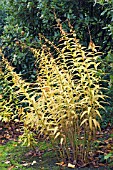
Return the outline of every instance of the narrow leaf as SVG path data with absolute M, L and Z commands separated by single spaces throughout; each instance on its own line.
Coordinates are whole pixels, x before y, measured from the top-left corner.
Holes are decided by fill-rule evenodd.
M 84 123 L 88 121 L 88 119 L 84 119 L 81 123 L 80 125 L 81 127 Z

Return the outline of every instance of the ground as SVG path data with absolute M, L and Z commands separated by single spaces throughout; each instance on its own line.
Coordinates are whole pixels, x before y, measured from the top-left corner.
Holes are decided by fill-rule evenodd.
M 51 170 L 63 170 L 61 169 L 68 170 L 73 168 L 67 168 L 65 164 L 61 162 L 63 161 L 58 160 L 53 148 L 49 141 L 40 140 L 37 144 L 37 145 L 34 151 L 33 149 L 20 145 L 22 144 L 18 142 L 18 137 L 21 133 L 20 129 L 20 125 L 17 123 L 15 124 L 14 122 L 10 123 L 4 123 L 0 122 L 0 170 Z M 108 127 L 97 134 L 97 140 L 95 144 L 96 149 L 97 148 L 95 152 L 91 158 L 90 157 L 91 161 L 90 163 L 83 166 L 83 165 L 80 166 L 82 170 L 95 169 L 104 170 L 113 168 L 113 158 L 111 154 L 111 156 L 108 154 L 113 152 L 113 135 L 112 137 L 113 132 L 113 128 L 109 125 Z

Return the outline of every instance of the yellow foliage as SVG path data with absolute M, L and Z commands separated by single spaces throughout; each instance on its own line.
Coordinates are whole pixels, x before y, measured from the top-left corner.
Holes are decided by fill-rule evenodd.
M 100 126 L 97 117 L 101 118 L 99 110 L 102 107 L 100 103 L 100 99 L 104 99 L 99 83 L 101 79 L 98 74 L 98 57 L 101 54 L 96 51 L 94 43 L 90 42 L 89 48 L 91 48 L 93 52 L 89 52 L 86 48 L 82 46 L 76 38 L 75 33 L 71 32 L 71 34 L 64 33 L 64 29 L 60 32 L 63 34 L 61 38 L 57 47 L 52 43 L 42 36 L 45 41 L 45 45 L 42 46 L 41 49 L 30 48 L 36 58 L 36 60 L 39 64 L 39 69 L 40 69 L 36 83 L 28 83 L 21 79 L 21 77 L 14 72 L 13 69 L 2 54 L 3 62 L 5 63 L 8 70 L 13 78 L 12 79 L 13 83 L 14 83 L 13 87 L 17 86 L 19 90 L 16 93 L 17 96 L 21 95 L 25 96 L 20 103 L 28 103 L 23 110 L 18 110 L 18 114 L 21 115 L 21 120 L 24 124 L 24 128 L 25 133 L 23 135 L 24 143 L 28 142 L 28 145 L 31 145 L 30 139 L 33 143 L 33 135 L 30 131 L 34 130 L 41 134 L 47 136 L 52 142 L 56 143 L 62 147 L 62 152 L 67 154 L 70 160 L 70 153 L 69 148 L 67 145 L 71 146 L 73 156 L 73 160 L 77 160 L 79 156 L 81 148 L 84 149 L 82 159 L 86 155 L 85 153 L 90 151 L 90 145 L 91 143 L 89 139 L 93 139 L 96 130 L 100 130 Z M 50 47 L 48 49 L 47 44 L 51 45 L 54 49 L 58 57 L 54 57 Z M 83 139 L 83 147 L 81 147 L 80 140 L 81 136 Z M 61 30 L 63 28 L 59 25 Z M 74 167 L 76 165 L 69 165 Z M 80 135 L 82 130 L 82 136 Z

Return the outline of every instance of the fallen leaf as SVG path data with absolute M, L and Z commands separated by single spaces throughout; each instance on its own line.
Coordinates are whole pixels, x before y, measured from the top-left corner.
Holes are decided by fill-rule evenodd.
M 111 149 L 111 145 L 109 143 L 107 146 L 107 149 Z
M 0 99 L 2 99 L 2 97 L 4 96 L 0 95 Z
M 96 165 L 93 167 L 97 168 L 100 166 Z
M 75 165 L 74 165 L 70 163 L 68 163 L 68 168 L 75 168 Z
M 4 162 L 7 164 L 8 164 L 11 162 L 9 161 Z
M 56 165 L 60 165 L 61 166 L 65 164 L 64 162 L 59 162 L 61 163 L 56 163 Z
M 18 146 L 16 145 L 18 144 L 13 144 L 14 147 Z
M 11 165 L 8 169 L 8 170 L 12 170 L 14 168 L 14 164 L 12 167 Z
M 77 163 L 76 159 L 75 161 L 74 159 L 73 164 L 76 165 Z
M 101 163 L 99 163 L 99 166 L 107 166 L 105 164 Z
M 28 163 L 25 163 L 21 165 L 25 166 L 28 166 L 30 164 Z
M 33 165 L 37 163 L 38 162 L 34 161 L 30 164 Z
M 104 154 L 103 153 L 105 152 L 99 150 L 95 152 L 100 153 Z
M 31 156 L 33 155 L 33 151 L 29 151 L 29 152 L 25 154 L 26 157 Z

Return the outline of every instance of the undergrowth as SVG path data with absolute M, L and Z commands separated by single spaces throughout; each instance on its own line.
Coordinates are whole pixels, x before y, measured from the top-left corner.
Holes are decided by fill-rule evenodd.
M 11 169 L 16 170 L 20 170 L 20 169 L 24 170 L 29 169 L 27 170 L 40 169 L 48 170 L 50 169 L 54 169 L 58 170 L 59 168 L 59 167 L 55 165 L 55 154 L 52 149 L 50 151 L 51 145 L 48 144 L 44 142 L 39 142 L 39 145 L 35 156 L 33 150 L 30 149 L 24 146 L 21 146 L 19 143 L 10 141 L 11 142 L 6 143 L 5 145 L 1 145 L 0 148 L 0 169 L 2 170 Z M 48 148 L 49 146 L 49 150 Z

